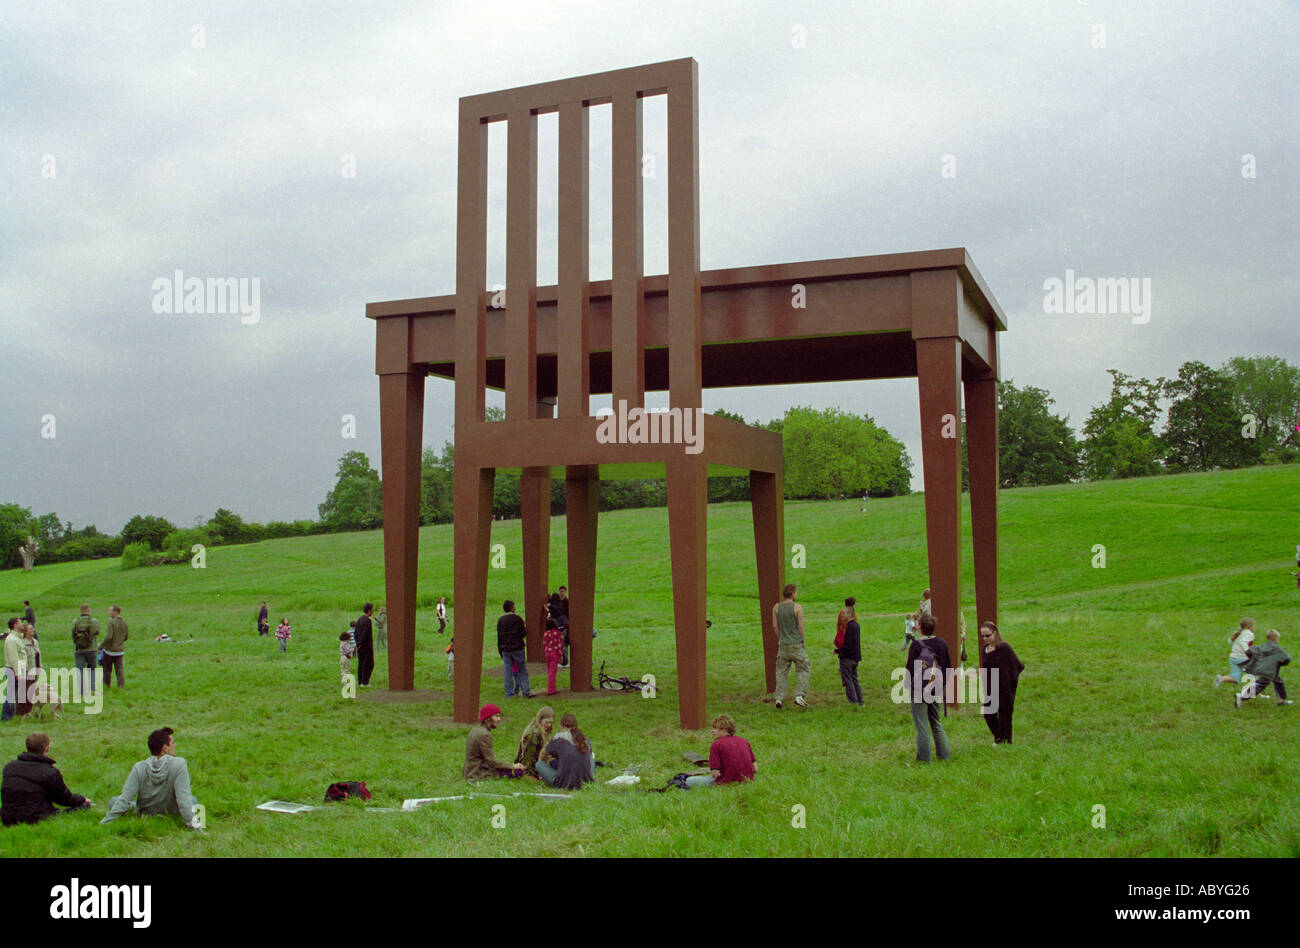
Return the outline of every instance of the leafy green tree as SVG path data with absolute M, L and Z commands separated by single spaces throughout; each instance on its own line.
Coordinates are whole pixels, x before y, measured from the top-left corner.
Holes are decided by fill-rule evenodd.
M 1051 406 L 1055 403 L 1046 390 L 1030 386 L 1019 389 L 1010 381 L 997 383 L 999 419 L 999 486 L 1005 488 L 1054 484 L 1070 482 L 1078 479 L 1081 471 L 1079 445 L 1067 419 L 1052 413 Z
M 1165 382 L 1165 392 L 1172 400 L 1162 440 L 1166 449 L 1165 463 L 1173 471 L 1203 471 L 1223 467 L 1240 467 L 1259 457 L 1254 441 L 1242 437 L 1240 417 L 1235 406 L 1231 379 L 1228 374 L 1198 361 L 1189 361 L 1180 366 L 1178 378 Z
M 1162 445 L 1153 428 L 1162 413 L 1160 403 L 1164 390 L 1165 379 L 1132 378 L 1114 369 L 1108 369 L 1112 379 L 1112 389 L 1108 401 L 1093 408 L 1083 428 L 1084 439 L 1082 459 L 1083 473 L 1090 480 L 1151 475 L 1161 473 Z
M 785 465 L 785 493 L 790 498 L 824 497 L 829 498 L 866 492 L 877 494 L 907 494 L 910 484 L 910 460 L 903 445 L 874 423 L 869 416 L 857 416 L 835 408 L 820 410 L 797 406 L 787 411 L 782 425 Z
M 143 542 L 148 544 L 152 550 L 160 549 L 163 539 L 177 527 L 164 517 L 148 515 L 136 515 L 129 520 L 120 533 L 124 544 Z M 71 522 L 66 533 L 71 534 Z
M 445 442 L 441 456 L 430 446 L 423 449 L 421 463 L 421 484 L 420 525 L 451 522 L 453 503 L 453 475 L 454 449 L 451 442 Z
M 329 530 L 372 529 L 382 524 L 382 494 L 379 476 L 363 452 L 351 451 L 340 458 L 335 485 L 318 509 L 319 517 Z
M 709 503 L 750 500 L 750 488 L 748 475 L 712 477 L 708 478 L 707 499 Z M 749 424 L 741 415 L 721 409 L 709 413 L 718 417 L 725 418 L 744 424 Z
M 1237 357 L 1228 361 L 1223 367 L 1231 382 L 1238 421 L 1246 432 L 1243 436 L 1250 437 L 1247 415 L 1253 416 L 1256 457 L 1289 457 L 1300 445 L 1300 433 L 1296 430 L 1300 422 L 1300 369 L 1278 357 L 1268 356 L 1249 358 Z
M 211 538 L 212 545 L 232 544 L 246 542 L 250 539 L 247 526 L 240 516 L 225 508 L 219 508 L 209 520 L 203 528 Z
M 6 569 L 20 566 L 22 562 L 19 547 L 27 542 L 27 536 L 35 536 L 38 530 L 31 509 L 12 503 L 0 504 L 0 568 Z

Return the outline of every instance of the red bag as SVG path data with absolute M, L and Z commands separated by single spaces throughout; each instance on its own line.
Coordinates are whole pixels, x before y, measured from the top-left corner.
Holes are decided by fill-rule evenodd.
M 325 802 L 340 801 L 354 796 L 364 799 L 371 799 L 372 795 L 367 789 L 364 781 L 359 782 L 352 781 L 348 782 L 337 782 L 330 785 L 327 789 L 325 796 Z

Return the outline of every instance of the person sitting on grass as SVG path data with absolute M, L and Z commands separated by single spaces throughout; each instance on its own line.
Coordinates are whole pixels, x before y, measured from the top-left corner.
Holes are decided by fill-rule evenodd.
M 1254 624 L 1251 618 L 1242 618 L 1238 628 L 1230 637 L 1231 649 L 1229 659 L 1230 675 L 1214 675 L 1213 686 L 1217 688 L 1225 681 L 1230 679 L 1240 685 L 1242 678 L 1243 670 L 1247 660 L 1247 654 L 1254 641 Z
M 165 727 L 155 730 L 149 735 L 147 743 L 151 756 L 136 763 L 124 783 L 122 793 L 110 799 L 108 813 L 100 822 L 107 825 L 129 811 L 142 815 L 176 815 L 188 829 L 203 830 L 198 815 L 198 805 L 192 796 L 190 779 L 186 759 L 176 756 L 177 745 L 173 729 Z
M 545 746 L 551 738 L 555 714 L 549 706 L 542 706 L 525 729 L 520 739 L 517 752 L 516 762 L 524 765 L 524 774 L 535 779 L 540 779 L 537 767 L 539 758 Z
M 505 776 L 517 776 L 523 772 L 525 765 L 518 763 L 502 763 L 494 757 L 492 731 L 502 723 L 503 715 L 499 706 L 488 704 L 480 709 L 480 723 L 472 728 L 468 735 L 463 773 L 464 779 L 471 782 Z
M 686 779 L 687 788 L 706 787 L 722 784 L 753 781 L 756 774 L 756 759 L 751 745 L 746 739 L 735 736 L 736 724 L 728 714 L 719 714 L 710 722 L 714 739 L 709 752 L 710 773 L 690 776 Z
M 280 653 L 287 653 L 287 642 L 291 637 L 291 629 L 287 618 L 283 618 L 275 633 L 275 638 L 280 642 Z
M 537 764 L 537 773 L 548 786 L 559 789 L 580 789 L 583 784 L 594 781 L 594 751 L 584 733 L 578 728 L 576 717 L 567 713 L 561 721 L 565 729 L 547 744 Z
M 1275 629 L 1270 629 L 1266 635 L 1266 642 L 1249 650 L 1244 672 L 1255 675 L 1257 679 L 1235 695 L 1235 707 L 1240 708 L 1243 701 L 1254 699 L 1271 684 L 1275 687 L 1278 705 L 1289 705 L 1294 703 L 1286 698 L 1286 687 L 1280 676 L 1280 668 L 1290 663 L 1291 657 L 1280 645 L 1280 633 Z
M 23 823 L 37 823 L 51 816 L 90 808 L 93 803 L 85 797 L 71 792 L 49 755 L 50 741 L 48 735 L 38 732 L 28 736 L 25 743 L 26 752 L 19 754 L 17 759 L 5 765 L 0 783 L 0 821 L 5 827 Z

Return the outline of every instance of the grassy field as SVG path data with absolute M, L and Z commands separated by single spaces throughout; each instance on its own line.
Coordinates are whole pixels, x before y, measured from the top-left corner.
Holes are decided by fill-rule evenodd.
M 1259 700 L 1235 712 L 1229 689 L 1211 689 L 1211 674 L 1226 670 L 1227 637 L 1243 614 L 1282 631 L 1284 648 L 1300 651 L 1300 609 L 1290 556 L 1300 538 L 1297 468 L 1261 469 L 1010 491 L 1001 496 L 1001 627 L 1027 667 L 1016 702 L 1016 744 L 996 750 L 975 709 L 963 706 L 945 721 L 954 752 L 947 764 L 917 765 L 908 710 L 889 701 L 890 671 L 901 662 L 902 620 L 925 584 L 923 497 L 786 505 L 786 543 L 806 545 L 806 568 L 788 570 L 807 612 L 813 671 L 810 709 L 778 711 L 764 700 L 752 544 L 747 504 L 709 508 L 709 710 L 733 714 L 760 761 L 753 785 L 661 794 L 644 792 L 686 767 L 682 750 L 706 751 L 710 735 L 677 728 L 667 523 L 664 510 L 625 511 L 602 516 L 598 570 L 596 663 L 633 676 L 655 673 L 659 695 L 552 699 L 557 714 L 575 710 L 604 762 L 643 765 L 641 788 L 619 790 L 598 784 L 565 801 L 472 799 L 441 804 L 412 813 L 368 813 L 356 802 L 295 816 L 258 812 L 255 804 L 274 798 L 317 804 L 332 780 L 366 780 L 376 807 L 399 805 L 402 798 L 465 793 L 460 775 L 466 728 L 450 722 L 450 695 L 413 704 L 344 699 L 338 683 L 337 638 L 365 599 L 383 601 L 382 535 L 378 532 L 271 541 L 208 551 L 206 568 L 164 567 L 122 572 L 114 560 L 0 573 L 0 603 L 15 614 L 25 597 L 34 602 L 47 665 L 71 665 L 69 627 L 82 600 L 104 621 L 109 603 L 120 602 L 132 633 L 126 660 L 128 691 L 110 693 L 99 716 L 72 706 L 46 729 L 69 786 L 95 800 L 95 813 L 0 832 L 6 855 L 153 856 L 419 855 L 756 856 L 770 855 L 1155 856 L 1300 856 L 1297 707 Z M 156 726 L 173 726 L 210 824 L 207 836 L 192 835 L 163 819 L 96 823 Z M 417 641 L 416 687 L 446 691 L 445 638 L 434 635 L 433 602 L 452 588 L 451 527 L 421 530 L 421 609 Z M 862 617 L 864 709 L 846 705 L 830 646 L 837 607 L 845 595 L 856 595 Z M 493 525 L 508 562 L 489 576 L 489 605 L 523 594 L 518 521 Z M 262 598 L 296 630 L 287 655 L 252 630 Z M 509 756 L 537 701 L 507 701 L 497 754 Z M 565 581 L 563 519 L 553 519 L 551 586 Z M 32 724 L 0 727 L 0 753 L 11 760 Z M 482 700 L 503 703 L 499 674 L 484 678 Z M 965 613 L 973 631 L 973 598 L 967 554 Z M 387 687 L 386 654 L 379 652 L 375 689 Z M 1105 545 L 1106 568 L 1092 567 L 1096 544 Z M 492 826 L 495 803 L 504 804 L 505 828 Z M 511 780 L 501 792 L 537 789 Z

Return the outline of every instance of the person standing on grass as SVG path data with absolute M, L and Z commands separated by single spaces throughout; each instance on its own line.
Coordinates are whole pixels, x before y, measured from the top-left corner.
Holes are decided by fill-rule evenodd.
M 71 634 L 74 646 L 74 659 L 83 694 L 87 691 L 93 695 L 96 688 L 96 671 L 98 644 L 100 629 L 98 621 L 91 616 L 90 605 L 82 604 L 80 608 L 80 614 L 73 624 Z M 90 688 L 85 687 L 88 681 Z
M 198 814 L 198 805 L 192 796 L 187 761 L 176 755 L 177 747 L 173 729 L 166 727 L 151 732 L 147 742 L 151 756 L 136 763 L 127 777 L 121 794 L 110 799 L 108 813 L 99 823 L 107 825 L 130 811 L 142 815 L 167 815 L 178 816 L 187 828 L 202 831 L 202 826 Z
M 854 607 L 856 600 L 852 597 L 845 598 L 845 605 L 839 612 L 837 616 L 837 624 L 836 635 L 834 641 L 834 649 L 837 653 L 844 642 L 845 633 L 847 624 L 850 618 L 856 618 Z
M 811 667 L 806 653 L 804 616 L 802 606 L 796 603 L 797 585 L 792 583 L 784 587 L 782 601 L 773 606 L 772 613 L 772 625 L 778 640 L 778 649 L 775 665 L 776 680 L 775 707 L 781 710 L 787 692 L 790 666 L 794 665 L 797 675 L 794 703 L 802 708 L 807 708 L 806 694 L 809 681 Z
M 1217 689 L 1223 682 L 1230 679 L 1240 685 L 1244 667 L 1247 661 L 1247 654 L 1254 641 L 1253 620 L 1249 618 L 1243 618 L 1240 622 L 1238 628 L 1230 637 L 1229 675 L 1214 675 L 1213 684 Z
M 436 616 L 439 622 L 438 634 L 442 634 L 446 626 L 446 614 L 445 597 L 440 596 L 436 608 Z
M 918 621 L 921 616 L 932 615 L 931 590 L 927 588 L 923 590 L 921 599 L 918 607 L 917 614 Z
M 687 788 L 708 787 L 723 784 L 753 781 L 756 775 L 756 760 L 754 752 L 748 741 L 735 735 L 736 726 L 734 721 L 729 715 L 721 714 L 712 719 L 711 726 L 714 739 L 709 752 L 710 773 L 691 776 L 686 779 Z
M 363 609 L 363 615 L 357 619 L 354 631 L 358 664 L 358 684 L 368 688 L 374 667 L 373 630 L 373 603 L 365 602 Z
M 269 633 L 269 611 L 267 606 L 267 602 L 263 600 L 258 614 L 257 623 L 257 630 L 260 637 Z
M 1255 680 L 1235 696 L 1235 705 L 1239 710 L 1243 701 L 1250 700 L 1260 695 L 1271 684 L 1275 687 L 1277 705 L 1289 705 L 1294 702 L 1287 699 L 1286 688 L 1280 676 L 1280 669 L 1291 662 L 1291 657 L 1280 645 L 1280 633 L 1275 629 L 1270 629 L 1266 634 L 1266 642 L 1249 650 L 1248 660 L 1244 668 L 1245 672 L 1256 676 Z
M 504 600 L 503 605 L 503 615 L 499 617 L 497 626 L 498 644 L 498 652 L 503 662 L 505 689 L 506 698 L 518 696 L 532 698 L 525 654 L 526 626 L 524 620 L 514 612 L 515 606 L 513 600 Z
M 278 627 L 274 637 L 279 641 L 281 653 L 287 653 L 287 643 L 291 636 L 291 628 L 287 618 L 282 618 L 282 621 Z
M 129 636 L 127 624 L 121 617 L 121 607 L 115 604 L 110 607 L 110 615 L 107 633 L 102 644 L 103 656 L 102 660 L 103 684 L 106 691 L 110 688 L 111 672 L 115 669 L 119 689 L 124 688 L 124 648 Z
M 71 792 L 49 755 L 50 741 L 48 735 L 38 732 L 27 736 L 25 743 L 26 751 L 4 767 L 0 783 L 0 824 L 6 826 L 37 823 L 51 816 L 91 808 L 92 802 L 84 796 Z M 56 809 L 56 805 L 65 809 Z
M 5 685 L 4 698 L 0 715 L 0 722 L 6 722 L 12 719 L 16 713 L 19 682 L 25 683 L 27 663 L 27 652 L 22 631 L 25 625 L 20 618 L 13 617 L 8 620 L 8 633 L 4 640 L 4 667 Z
M 840 646 L 835 649 L 839 659 L 840 674 L 848 702 L 854 705 L 863 705 L 864 703 L 858 676 L 858 667 L 861 659 L 860 640 L 860 626 L 857 620 L 854 597 L 848 597 L 845 601 L 845 608 L 840 614 L 848 613 Z
M 933 733 L 935 755 L 940 761 L 950 758 L 950 749 L 940 716 L 940 707 L 946 693 L 946 674 L 953 664 L 946 642 L 935 635 L 936 621 L 932 615 L 923 614 L 918 622 L 920 634 L 911 644 L 908 653 L 906 676 L 909 703 L 916 734 L 917 762 L 931 763 L 930 737 Z
M 35 634 L 35 627 L 30 623 L 22 622 L 21 627 L 26 654 L 27 674 L 29 678 L 42 666 L 40 646 Z
M 355 646 L 349 632 L 340 633 L 340 668 L 341 682 L 346 683 L 347 677 L 350 673 L 351 669 L 351 659 L 355 651 Z
M 548 619 L 543 637 L 543 647 L 547 670 L 548 696 L 555 695 L 557 691 L 556 682 L 557 672 L 563 653 L 563 637 L 555 619 Z
M 35 613 L 31 605 L 29 600 L 24 600 L 24 621 L 35 627 L 36 623 L 36 618 Z M 1300 547 L 1298 547 L 1297 565 L 1300 566 Z
M 1011 647 L 1003 640 L 995 623 L 986 620 L 979 627 L 980 658 L 982 667 L 987 670 L 985 701 L 982 708 L 982 715 L 994 738 L 994 745 L 1012 744 L 1012 718 L 1019 677 L 1025 667 Z
M 538 761 L 544 747 L 551 740 L 555 714 L 549 706 L 542 706 L 521 735 L 517 751 L 516 762 L 524 765 L 524 775 L 539 779 Z
M 499 706 L 488 704 L 480 709 L 480 723 L 471 729 L 467 738 L 465 761 L 463 767 L 463 779 L 472 782 L 523 773 L 524 765 L 517 763 L 502 763 L 494 757 L 492 733 L 502 722 L 503 715 Z
M 386 626 L 388 617 L 387 615 L 386 606 L 381 606 L 374 620 L 374 627 L 376 643 L 385 650 L 387 650 L 387 633 Z

